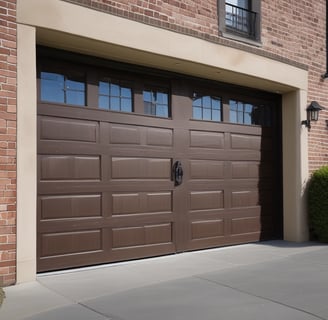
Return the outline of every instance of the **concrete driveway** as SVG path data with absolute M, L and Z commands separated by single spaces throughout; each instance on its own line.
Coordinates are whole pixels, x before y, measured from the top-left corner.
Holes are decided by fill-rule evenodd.
M 28 319 L 33 320 L 102 320 L 106 319 L 121 320 L 252 320 L 262 319 L 304 320 L 328 319 L 328 246 L 312 243 L 293 243 L 282 241 L 270 241 L 161 257 L 59 273 L 55 273 L 39 276 L 35 282 L 5 288 L 7 297 L 0 311 L 0 320 Z

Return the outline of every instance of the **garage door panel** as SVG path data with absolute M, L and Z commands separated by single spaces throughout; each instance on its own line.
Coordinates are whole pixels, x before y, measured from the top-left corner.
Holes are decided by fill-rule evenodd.
M 232 235 L 250 233 L 254 233 L 252 232 L 258 233 L 261 228 L 261 218 L 259 217 L 246 217 L 244 218 L 240 218 L 232 219 L 231 222 L 231 233 Z
M 258 206 L 260 201 L 259 197 L 259 193 L 258 190 L 249 190 L 245 191 L 232 191 L 231 194 L 231 207 L 234 208 L 243 208 L 247 207 Z
M 119 248 L 139 246 L 144 246 L 157 244 L 168 243 L 173 243 L 172 224 L 170 223 L 165 223 L 167 224 L 150 225 L 134 227 L 118 228 L 113 228 L 112 232 L 113 240 L 113 248 Z
M 101 216 L 102 200 L 102 194 L 85 194 L 83 195 L 73 195 L 43 196 L 39 197 L 39 205 L 41 212 L 41 220 L 56 219 L 81 218 L 79 217 L 94 217 Z
M 112 209 L 113 215 L 128 214 L 132 214 L 164 212 L 172 212 L 172 192 L 158 192 L 154 193 L 152 192 L 150 193 L 144 193 L 122 194 L 113 194 L 112 197 L 113 211 Z
M 94 143 L 98 142 L 99 136 L 99 122 L 91 121 L 87 121 L 71 119 L 56 118 L 46 117 L 39 117 L 39 128 L 40 140 L 52 141 L 53 140 L 74 141 L 83 142 Z
M 218 190 L 214 191 L 194 191 L 190 193 L 190 210 L 198 210 L 219 209 L 223 209 L 224 207 L 224 194 L 222 190 Z
M 112 179 L 162 179 L 171 180 L 171 159 L 145 158 L 141 158 L 114 157 L 112 158 L 111 175 Z
M 260 163 L 258 162 L 251 162 L 243 161 L 245 162 L 237 161 L 232 161 L 231 164 L 232 175 L 232 179 L 240 179 L 247 178 L 258 179 L 260 174 Z
M 260 150 L 261 146 L 262 140 L 260 136 L 245 135 L 235 134 L 231 134 L 231 149 L 239 149 L 244 150 L 242 149 L 253 150 Z
M 63 255 L 82 252 L 97 251 L 102 249 L 102 229 L 96 230 L 88 230 L 72 232 L 58 233 L 46 233 L 41 235 L 41 257 L 45 257 L 57 255 Z
M 191 160 L 190 163 L 190 178 L 195 180 L 200 179 L 223 179 L 225 175 L 225 164 L 223 161 L 203 160 Z
M 40 166 L 40 181 L 53 180 L 100 180 L 100 157 L 92 156 L 86 156 L 50 155 L 45 156 L 41 156 L 39 164 Z
M 193 221 L 191 224 L 191 239 L 194 240 L 206 238 L 221 237 L 225 236 L 224 235 L 224 221 L 223 219 L 219 219 L 217 220 L 197 221 Z
M 224 133 L 217 132 L 203 131 L 197 131 L 191 130 L 190 133 L 190 147 L 206 148 L 213 149 L 224 149 Z

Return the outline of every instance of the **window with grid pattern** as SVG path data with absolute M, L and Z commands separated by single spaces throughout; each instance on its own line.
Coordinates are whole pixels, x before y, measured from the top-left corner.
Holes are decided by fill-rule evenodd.
M 128 87 L 115 82 L 109 81 L 99 81 L 98 94 L 98 104 L 100 109 L 116 111 L 129 112 L 133 112 L 132 93 L 132 89 Z
M 194 94 L 195 98 L 194 97 L 192 105 L 193 111 L 193 119 L 200 120 L 218 121 L 222 121 L 222 112 L 221 99 L 218 97 L 207 96 L 197 97 L 197 94 Z
M 167 118 L 170 116 L 169 103 L 169 97 L 168 92 L 164 91 L 166 90 L 160 90 L 151 89 L 147 90 L 143 90 L 144 112 L 146 114 L 151 115 L 159 117 L 163 117 Z
M 72 76 L 59 73 L 49 72 L 41 72 L 41 101 L 67 104 L 81 106 L 85 106 L 85 93 L 86 89 L 85 80 L 82 76 Z

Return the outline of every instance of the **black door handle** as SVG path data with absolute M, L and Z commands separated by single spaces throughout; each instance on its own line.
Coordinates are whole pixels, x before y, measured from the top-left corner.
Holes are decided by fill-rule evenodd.
M 175 186 L 181 185 L 183 180 L 183 172 L 182 165 L 180 161 L 176 161 L 173 166 L 172 171 L 172 175 L 174 182 Z

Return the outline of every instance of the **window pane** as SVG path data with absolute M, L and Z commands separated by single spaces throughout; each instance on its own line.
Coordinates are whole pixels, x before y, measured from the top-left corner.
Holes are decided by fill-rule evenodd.
M 132 112 L 132 103 L 131 99 L 127 99 L 123 98 L 121 100 L 121 111 L 128 112 Z
M 132 93 L 130 88 L 121 88 L 121 96 L 123 97 L 130 98 L 132 97 Z
M 202 118 L 202 109 L 197 107 L 193 107 L 193 119 L 201 120 Z
M 204 120 L 221 121 L 221 102 L 220 98 L 216 97 L 208 96 L 204 96 L 202 97 L 194 100 L 193 103 L 193 119 Z M 197 92 L 193 95 L 197 96 Z
M 120 89 L 119 85 L 114 84 L 110 84 L 110 95 L 112 96 L 119 97 L 120 95 Z
M 64 89 L 65 83 L 65 79 L 63 75 L 52 73 L 45 72 L 41 72 L 41 100 L 44 101 L 54 102 L 61 103 L 65 103 L 65 93 Z
M 66 82 L 66 89 L 69 90 L 85 91 L 85 86 L 84 82 L 73 80 L 67 79 Z
M 99 96 L 99 102 L 98 100 L 99 106 L 99 108 L 107 110 L 109 110 L 109 97 L 107 96 Z
M 168 117 L 168 109 L 166 105 L 157 105 L 156 111 L 156 115 L 162 117 Z
M 83 106 L 85 105 L 85 96 L 84 92 L 76 91 L 66 91 L 66 103 L 69 104 Z
M 204 96 L 206 97 L 203 97 L 202 101 L 204 109 L 205 108 L 211 108 L 211 98 L 208 96 Z
M 120 109 L 120 99 L 115 97 L 111 97 L 110 100 L 110 109 L 112 110 L 119 111 Z
M 237 123 L 237 112 L 233 110 L 230 110 L 230 122 L 233 123 Z
M 203 108 L 203 120 L 212 120 L 211 117 L 211 109 L 207 109 Z
M 108 82 L 104 82 L 100 81 L 99 84 L 99 94 L 108 95 L 109 95 L 109 84 Z
M 197 107 L 201 107 L 202 103 L 201 105 L 201 98 L 197 98 L 199 99 L 195 99 L 193 102 L 193 106 Z
M 212 110 L 212 120 L 215 121 L 221 121 L 221 114 L 219 110 Z
M 152 101 L 151 96 L 151 92 L 149 91 L 144 91 L 143 93 L 143 97 L 144 101 L 150 102 Z
M 144 110 L 145 114 L 154 115 L 161 117 L 165 117 L 167 118 L 169 116 L 168 93 L 161 91 L 156 91 L 148 90 L 143 92 L 144 106 Z

